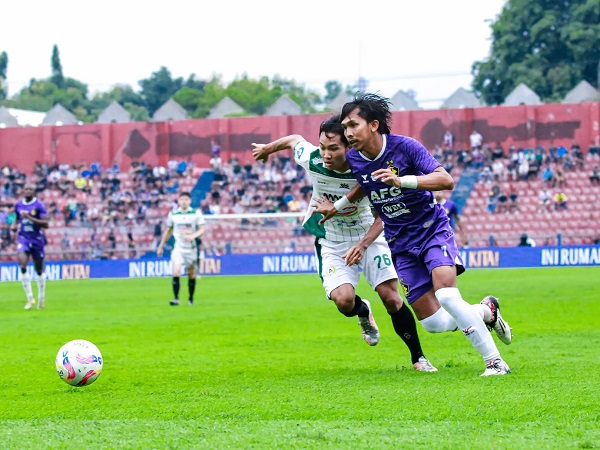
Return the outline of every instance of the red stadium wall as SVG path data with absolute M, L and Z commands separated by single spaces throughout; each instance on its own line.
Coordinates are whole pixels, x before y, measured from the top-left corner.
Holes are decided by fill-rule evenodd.
M 144 160 L 153 165 L 158 164 L 165 165 L 169 159 L 184 160 L 192 159 L 200 167 L 208 167 L 211 150 L 211 139 L 215 138 L 221 146 L 221 157 L 226 160 L 235 155 L 244 163 L 252 162 L 250 150 L 252 142 L 264 143 L 288 134 L 301 134 L 316 143 L 319 123 L 329 114 L 314 115 L 213 119 L 202 119 L 172 122 L 140 122 L 124 124 L 90 124 L 70 126 L 49 126 L 0 129 L 0 165 L 9 164 L 30 172 L 35 161 L 63 163 L 100 162 L 105 168 L 116 162 L 126 171 L 133 158 Z M 392 132 L 414 137 L 430 148 L 442 143 L 445 130 L 451 129 L 458 147 L 467 147 L 471 131 L 477 130 L 488 144 L 499 142 L 506 148 L 511 145 L 522 147 L 561 145 L 569 147 L 575 141 L 585 149 L 592 141 L 600 142 L 600 102 L 579 104 L 550 104 L 537 106 L 491 107 L 483 108 L 394 112 Z

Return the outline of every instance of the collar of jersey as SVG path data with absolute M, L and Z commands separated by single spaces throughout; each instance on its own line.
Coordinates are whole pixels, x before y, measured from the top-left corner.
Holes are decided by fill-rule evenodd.
M 361 157 L 365 160 L 370 162 L 375 161 L 382 157 L 383 154 L 386 147 L 387 141 L 387 135 L 383 134 L 382 137 L 382 147 L 378 155 L 373 159 L 372 160 L 366 157 L 362 152 L 358 152 Z

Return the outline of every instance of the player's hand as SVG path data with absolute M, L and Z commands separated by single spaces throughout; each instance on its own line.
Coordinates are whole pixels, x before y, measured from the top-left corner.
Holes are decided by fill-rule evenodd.
M 312 214 L 320 213 L 324 217 L 319 221 L 319 225 L 321 225 L 326 221 L 333 217 L 338 212 L 335 208 L 333 204 L 327 198 L 323 197 L 322 199 L 316 198 L 312 198 L 311 206 L 315 208 Z
M 342 257 L 345 261 L 347 266 L 358 264 L 362 259 L 364 255 L 365 251 L 364 246 L 357 244 L 350 248 Z
M 22 219 L 24 219 L 28 220 L 32 219 L 32 216 L 27 212 L 22 212 L 21 215 Z
M 265 150 L 266 145 L 264 144 L 260 144 L 252 143 L 253 150 L 252 151 L 252 155 L 256 161 L 261 161 L 265 164 L 268 160 L 268 154 Z
M 397 187 L 401 187 L 400 177 L 394 174 L 390 168 L 386 168 L 384 169 L 379 169 L 373 172 L 372 175 L 376 180 L 380 180 L 385 183 L 389 185 Z
M 158 247 L 156 252 L 157 256 L 158 257 L 162 257 L 163 255 L 163 249 L 162 247 Z

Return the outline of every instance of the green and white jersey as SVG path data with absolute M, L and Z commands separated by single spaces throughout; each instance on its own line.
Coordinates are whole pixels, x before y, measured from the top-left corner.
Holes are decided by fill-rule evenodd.
M 167 220 L 167 226 L 173 228 L 173 234 L 175 241 L 174 251 L 175 250 L 187 252 L 196 250 L 197 248 L 195 241 L 185 241 L 184 236 L 192 234 L 196 232 L 200 226 L 204 225 L 205 221 L 200 210 L 191 207 L 184 211 L 179 207 L 175 207 L 169 214 Z
M 335 242 L 360 241 L 375 220 L 373 216 L 368 198 L 364 198 L 350 205 L 320 226 L 318 222 L 323 216 L 319 214 L 311 215 L 315 208 L 309 205 L 303 224 L 304 228 L 312 234 Z M 342 173 L 326 168 L 320 155 L 319 148 L 308 142 L 303 141 L 296 144 L 294 151 L 294 157 L 296 162 L 305 169 L 311 180 L 313 189 L 313 198 L 321 198 L 326 197 L 329 201 L 334 202 L 346 194 L 358 184 L 351 170 Z

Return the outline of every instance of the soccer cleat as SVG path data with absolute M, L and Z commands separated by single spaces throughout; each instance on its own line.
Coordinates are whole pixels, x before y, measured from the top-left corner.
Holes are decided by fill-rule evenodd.
M 486 296 L 480 303 L 488 306 L 492 313 L 492 317 L 490 321 L 485 323 L 489 330 L 494 329 L 495 332 L 500 341 L 507 345 L 509 345 L 512 341 L 512 330 L 508 323 L 501 317 L 499 303 L 497 298 L 493 296 Z
M 169 302 L 171 306 L 177 306 L 179 305 L 179 301 L 178 299 L 174 299 Z
M 423 355 L 419 359 L 413 366 L 415 370 L 425 372 L 436 372 L 439 370 L 433 366 Z
M 30 310 L 33 306 L 35 304 L 35 300 L 33 299 L 29 300 L 28 300 L 24 308 L 26 310 Z
M 45 305 L 44 304 L 45 298 L 42 297 L 38 299 L 37 309 L 43 309 Z
M 504 375 L 512 372 L 506 362 L 500 358 L 495 359 L 487 362 L 486 364 L 486 368 L 484 372 L 481 376 L 489 376 Z
M 192 306 L 194 305 L 194 301 L 193 300 L 189 300 L 188 303 L 191 307 Z
M 368 317 L 358 317 L 358 322 L 362 332 L 363 337 L 369 346 L 375 346 L 379 341 L 380 337 L 380 333 L 375 321 L 372 313 L 371 306 L 368 300 L 363 299 L 362 301 L 366 304 L 369 310 L 369 314 Z

